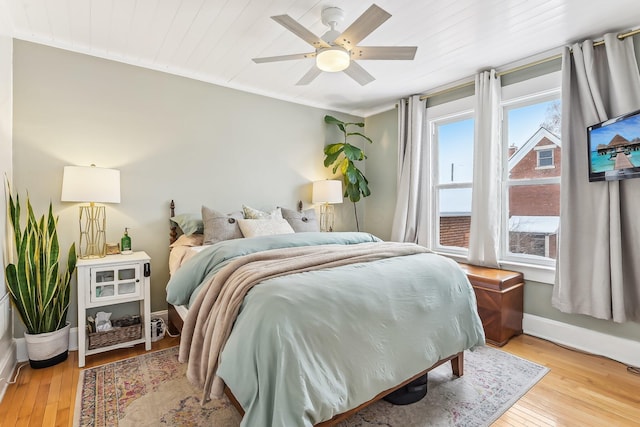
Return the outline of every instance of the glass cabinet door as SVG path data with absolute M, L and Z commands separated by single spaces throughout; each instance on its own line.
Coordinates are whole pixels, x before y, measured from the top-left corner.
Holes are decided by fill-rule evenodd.
M 123 268 L 118 270 L 118 293 L 122 295 L 131 294 L 136 294 L 136 282 L 137 278 L 136 273 L 136 268 Z
M 103 303 L 111 301 L 125 300 L 135 297 L 141 296 L 140 275 L 140 264 L 127 264 L 127 265 L 96 267 L 91 269 L 91 288 L 89 294 L 89 302 L 98 302 Z
M 115 295 L 114 270 L 108 270 L 96 271 L 95 278 L 95 297 L 100 298 L 111 297 Z

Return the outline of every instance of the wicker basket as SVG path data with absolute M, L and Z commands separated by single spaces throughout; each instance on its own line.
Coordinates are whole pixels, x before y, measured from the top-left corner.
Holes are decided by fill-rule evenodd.
M 88 333 L 89 344 L 88 349 L 90 350 L 113 345 L 138 339 L 142 337 L 142 324 L 135 324 L 130 326 L 120 327 L 114 327 L 111 331 L 102 332 Z

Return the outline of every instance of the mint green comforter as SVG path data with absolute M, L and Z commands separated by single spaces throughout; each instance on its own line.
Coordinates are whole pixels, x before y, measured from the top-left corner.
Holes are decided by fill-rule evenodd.
M 443 358 L 484 343 L 482 326 L 477 314 L 474 293 L 463 271 L 452 260 L 429 253 L 399 257 L 323 270 L 295 274 L 264 281 L 247 294 L 229 339 L 221 355 L 217 374 L 223 379 L 245 410 L 242 426 L 311 426 L 355 407 L 423 370 Z M 193 288 L 235 257 L 261 250 L 319 244 L 353 244 L 378 240 L 365 233 L 301 233 L 290 235 L 222 242 L 194 257 L 175 274 L 168 286 L 168 294 L 181 294 L 188 280 L 201 280 L 187 286 Z

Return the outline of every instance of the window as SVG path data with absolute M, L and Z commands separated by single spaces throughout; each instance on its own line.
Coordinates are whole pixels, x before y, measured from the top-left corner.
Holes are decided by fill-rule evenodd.
M 537 151 L 537 169 L 550 168 L 554 168 L 554 162 L 553 149 L 541 149 Z
M 560 122 L 560 71 L 556 71 L 527 79 L 514 79 L 505 84 L 504 78 L 499 110 L 502 120 L 501 141 L 495 142 L 501 145 L 503 154 L 503 173 L 499 184 L 502 189 L 502 215 L 494 219 L 501 227 L 499 255 L 501 265 L 525 272 L 525 277 L 541 282 L 552 283 L 558 242 L 561 159 Z M 428 198 L 430 207 L 427 220 L 431 228 L 431 249 L 462 260 L 468 252 L 471 220 L 474 150 L 474 95 L 464 98 L 427 105 L 425 139 L 429 155 Z
M 440 251 L 453 253 L 467 251 L 469 243 L 469 234 L 471 219 L 471 199 L 473 171 L 474 122 L 471 111 L 463 111 L 455 114 L 437 118 L 429 122 L 430 128 L 433 192 L 434 240 L 433 247 Z
M 507 166 L 505 172 L 505 218 L 503 258 L 528 264 L 553 265 L 557 254 L 557 238 L 559 223 L 560 199 L 560 163 L 561 143 L 559 135 L 560 123 L 559 119 L 560 109 L 559 92 L 528 96 L 503 103 L 503 143 L 510 148 L 505 160 Z

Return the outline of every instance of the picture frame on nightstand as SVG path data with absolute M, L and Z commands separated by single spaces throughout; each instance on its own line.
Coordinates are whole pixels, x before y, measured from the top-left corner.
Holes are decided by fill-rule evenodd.
M 118 243 L 107 243 L 106 246 L 106 254 L 109 255 L 114 255 L 119 254 L 121 253 L 120 248 L 120 244 Z

